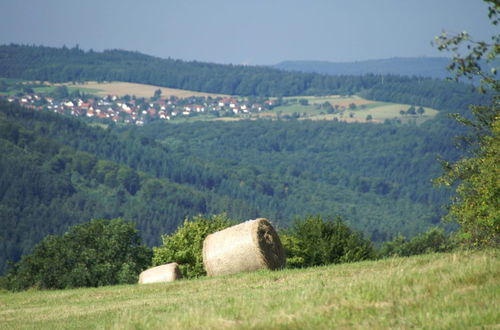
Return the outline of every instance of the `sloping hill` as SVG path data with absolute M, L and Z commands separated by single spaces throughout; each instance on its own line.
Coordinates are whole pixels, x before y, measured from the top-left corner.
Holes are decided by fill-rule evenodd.
M 434 189 L 429 181 L 442 172 L 436 158 L 438 153 L 449 160 L 456 156 L 452 140 L 455 131 L 437 121 L 431 125 L 403 126 L 304 121 L 255 121 L 172 124 L 158 122 L 139 128 L 110 126 L 106 129 L 88 125 L 81 121 L 46 112 L 39 112 L 4 103 L 0 107 L 0 146 L 2 150 L 0 185 L 0 209 L 2 213 L 2 268 L 8 259 L 17 259 L 48 234 L 60 234 L 70 225 L 96 218 L 124 217 L 137 223 L 143 240 L 150 246 L 160 244 L 160 234 L 170 233 L 188 216 L 226 212 L 232 218 L 242 221 L 257 217 L 267 217 L 280 227 L 290 224 L 294 218 L 314 214 L 343 217 L 354 229 L 361 230 L 374 241 L 386 240 L 399 233 L 412 236 L 422 232 L 439 222 L 441 205 L 447 202 L 448 192 Z
M 418 127 L 394 124 L 380 125 L 301 121 L 244 121 L 237 123 L 198 123 L 173 126 L 159 122 L 143 128 L 92 127 L 78 120 L 25 109 L 4 103 L 0 104 L 1 140 L 2 153 L 9 156 L 1 159 L 0 204 L 2 218 L 5 258 L 17 259 L 47 234 L 60 233 L 69 225 L 99 217 L 124 217 L 137 222 L 144 241 L 149 245 L 159 244 L 161 234 L 172 231 L 187 215 L 227 212 L 231 218 L 242 220 L 263 216 L 284 228 L 295 217 L 309 214 L 340 215 L 351 225 L 375 241 L 382 241 L 400 233 L 411 237 L 440 222 L 441 204 L 447 202 L 448 193 L 433 189 L 430 180 L 441 173 L 437 154 L 451 160 L 458 155 L 451 140 L 459 131 L 446 120 L 445 110 L 466 110 L 469 103 L 478 103 L 485 98 L 472 93 L 469 86 L 432 80 L 370 75 L 363 77 L 332 77 L 316 74 L 288 73 L 274 69 L 225 66 L 154 58 L 146 55 L 124 51 L 86 52 L 76 49 L 10 45 L 0 47 L 0 75 L 30 79 L 75 80 L 87 79 L 150 82 L 156 81 L 194 90 L 212 90 L 205 84 L 212 76 L 217 83 L 211 87 L 218 92 L 228 89 L 228 93 L 290 95 L 334 90 L 343 93 L 362 91 L 369 99 L 396 100 L 401 103 L 429 106 L 441 110 L 436 120 Z
M 331 95 L 337 94 L 350 95 L 362 92 L 372 92 L 368 99 L 425 106 L 441 110 L 455 107 L 466 108 L 473 96 L 468 85 L 456 84 L 446 81 L 390 75 L 369 74 L 361 76 L 349 75 L 340 76 L 303 72 L 291 72 L 269 67 L 257 66 L 226 65 L 198 62 L 187 62 L 168 58 L 163 59 L 135 52 L 119 50 L 107 50 L 102 52 L 84 51 L 76 47 L 71 49 L 36 46 L 10 45 L 0 45 L 0 77 L 57 82 L 108 81 L 133 82 L 210 93 L 249 96 L 268 96 Z M 459 102 L 447 103 L 451 97 L 460 98 Z
M 176 329 L 271 328 L 330 329 L 334 328 L 393 329 L 407 328 L 432 329 L 493 328 L 499 325 L 498 298 L 500 267 L 498 251 L 460 252 L 347 264 L 313 268 L 272 272 L 267 271 L 214 278 L 204 278 L 161 284 L 137 285 L 54 291 L 29 291 L 18 293 L 0 292 L 0 302 L 2 326 L 7 329 L 102 328 L 133 328 L 158 329 L 167 327 Z
M 99 96 L 116 95 L 118 96 L 131 95 L 138 97 L 150 98 L 156 90 L 160 89 L 163 96 L 174 96 L 180 98 L 186 98 L 194 96 L 197 97 L 229 97 L 229 95 L 216 94 L 200 92 L 171 88 L 167 88 L 159 86 L 149 85 L 136 83 L 120 82 L 95 82 L 89 81 L 77 86 L 78 88 L 83 87 L 83 92 L 87 89 L 91 90 L 90 94 Z
M 175 230 L 185 217 L 207 212 L 206 201 L 214 197 L 209 193 L 202 193 L 186 184 L 176 184 L 165 177 L 160 179 L 135 169 L 123 163 L 100 158 L 95 154 L 79 151 L 58 140 L 66 135 L 60 131 L 57 136 L 45 134 L 52 129 L 65 131 L 69 140 L 73 139 L 81 147 L 89 142 L 112 148 L 121 146 L 121 154 L 127 153 L 123 142 L 107 143 L 105 132 L 99 128 L 92 128 L 73 120 L 66 120 L 57 115 L 43 114 L 38 118 L 36 113 L 16 107 L 0 104 L 0 202 L 0 274 L 6 270 L 8 260 L 17 261 L 23 255 L 29 253 L 34 245 L 50 234 L 63 234 L 70 226 L 97 218 L 111 218 L 122 217 L 135 221 L 147 245 L 159 244 L 161 234 Z M 132 141 L 128 148 L 134 148 Z
M 436 57 L 420 57 L 416 58 L 396 58 L 350 62 L 307 61 L 286 61 L 273 65 L 274 68 L 290 71 L 309 72 L 332 75 L 364 75 L 368 74 L 389 75 L 414 76 L 443 79 L 450 75 L 446 68 L 450 61 L 450 58 Z

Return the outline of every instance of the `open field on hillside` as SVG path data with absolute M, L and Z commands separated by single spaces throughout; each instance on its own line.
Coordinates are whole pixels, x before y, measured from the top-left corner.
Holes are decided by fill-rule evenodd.
M 213 113 L 197 115 L 175 120 L 180 122 L 199 120 L 205 121 L 216 120 L 229 121 L 264 118 L 271 119 L 287 119 L 294 118 L 302 120 L 337 120 L 347 122 L 363 122 L 382 123 L 387 119 L 391 120 L 396 119 L 404 123 L 411 122 L 419 124 L 433 118 L 439 112 L 433 108 L 424 107 L 425 112 L 421 115 L 401 115 L 401 111 L 407 111 L 411 105 L 375 101 L 364 99 L 356 95 L 349 96 L 332 95 L 328 96 L 295 96 L 283 98 L 284 104 L 269 110 L 256 113 L 241 113 L 234 116 L 217 116 Z M 192 96 L 229 97 L 227 95 L 207 93 L 161 87 L 152 85 L 123 82 L 85 82 L 83 83 L 65 83 L 70 93 L 77 90 L 90 94 L 101 96 L 111 95 L 122 96 L 126 95 L 149 98 L 153 96 L 156 90 L 161 89 L 163 99 L 172 96 L 176 96 L 180 98 L 186 98 Z M 28 84 L 33 83 L 39 85 L 32 88 L 38 93 L 51 93 L 59 84 L 52 84 L 45 82 L 33 82 L 0 78 L 0 80 L 10 83 Z M 23 89 L 15 89 L 6 94 L 14 95 Z M 333 113 L 326 108 L 327 101 L 334 109 Z M 276 102 L 278 98 L 270 98 Z M 304 100 L 307 100 L 307 104 L 303 104 Z
M 5 78 L 0 77 L 0 82 L 4 82 L 10 85 L 18 84 L 15 89 L 14 87 L 7 92 L 5 91 L 0 94 L 10 95 L 14 95 L 19 93 L 23 93 L 23 87 L 26 86 L 32 88 L 35 93 L 45 94 L 54 92 L 58 85 L 62 85 L 60 84 L 55 84 L 47 82 L 37 81 L 27 81 L 19 79 L 15 79 Z M 71 93 L 77 90 L 84 92 L 88 94 L 98 95 L 102 90 L 94 88 L 86 87 L 82 87 L 82 84 L 65 83 L 67 84 L 63 84 L 67 86 L 69 93 Z M 36 87 L 31 86 L 34 84 Z
M 411 105 L 375 101 L 364 99 L 356 95 L 349 96 L 331 95 L 329 96 L 296 96 L 283 98 L 283 105 L 277 106 L 270 110 L 265 110 L 261 112 L 243 113 L 228 116 L 226 115 L 220 116 L 214 112 L 192 116 L 176 118 L 176 122 L 194 121 L 199 120 L 203 121 L 220 120 L 225 121 L 265 119 L 283 119 L 316 120 L 335 120 L 347 122 L 361 122 L 382 123 L 386 120 L 398 120 L 404 123 L 413 123 L 420 124 L 434 117 L 439 111 L 424 106 L 424 113 L 415 115 L 401 114 L 401 111 L 407 111 Z M 228 97 L 228 95 L 215 94 L 168 88 L 150 85 L 124 82 L 86 82 L 82 83 L 65 83 L 70 93 L 79 90 L 86 93 L 101 96 L 111 95 L 122 96 L 127 95 L 148 98 L 152 97 L 159 88 L 162 92 L 162 98 L 167 98 L 171 96 L 176 96 L 180 98 L 186 98 L 192 96 Z M 10 83 L 18 83 L 22 85 L 37 84 L 33 88 L 36 93 L 52 93 L 59 84 L 52 84 L 45 82 L 32 82 L 0 78 L 0 80 Z M 12 95 L 22 91 L 22 87 L 10 90 L 7 94 Z M 332 106 L 329 111 L 325 104 Z M 270 98 L 276 102 L 278 98 Z M 239 100 L 244 102 L 244 97 Z
M 218 97 L 216 96 L 228 97 L 228 95 L 191 91 L 144 84 L 124 82 L 105 82 L 99 83 L 94 81 L 90 81 L 82 83 L 72 83 L 72 82 L 57 84 L 53 84 L 48 82 L 32 81 L 25 81 L 17 79 L 0 78 L 0 80 L 10 84 L 20 83 L 21 85 L 25 85 L 33 83 L 43 85 L 33 88 L 36 93 L 49 93 L 53 91 L 57 85 L 66 85 L 70 92 L 77 90 L 90 94 L 101 96 L 113 95 L 120 96 L 128 95 L 132 96 L 148 98 L 152 97 L 155 91 L 159 89 L 162 91 L 162 98 L 173 96 L 181 98 L 186 98 L 192 96 Z M 23 91 L 20 89 L 5 94 L 13 94 Z
M 381 123 L 388 119 L 398 119 L 404 122 L 413 121 L 418 124 L 433 118 L 439 111 L 424 106 L 425 111 L 423 115 L 401 115 L 400 110 L 406 111 L 411 105 L 373 101 L 364 99 L 358 96 L 353 96 L 347 97 L 336 95 L 332 96 L 314 96 L 304 97 L 300 96 L 284 98 L 289 101 L 289 104 L 277 107 L 270 111 L 260 113 L 258 117 L 276 118 L 296 115 L 300 115 L 299 119 L 320 120 L 336 120 L 350 122 L 368 122 Z M 319 106 L 328 101 L 337 110 L 332 114 L 328 114 L 326 110 Z M 303 105 L 298 102 L 302 99 L 308 100 L 308 105 Z M 366 120 L 370 114 L 372 120 Z M 354 104 L 354 108 L 349 107 Z
M 338 265 L 297 270 L 267 271 L 214 278 L 204 278 L 163 284 L 137 285 L 41 292 L 0 293 L 0 324 L 2 329 L 105 328 L 133 329 L 252 328 L 305 328 L 312 329 L 353 328 L 376 329 L 427 328 L 438 329 L 497 328 L 500 324 L 499 304 L 500 284 L 500 254 L 495 250 L 474 252 L 459 252 Z
M 388 119 L 398 119 L 405 123 L 413 120 L 417 124 L 419 124 L 433 118 L 439 111 L 424 106 L 425 112 L 422 116 L 418 115 L 401 115 L 400 113 L 401 109 L 406 111 L 410 106 L 409 105 L 385 103 L 380 102 L 378 103 L 371 103 L 372 107 L 363 109 L 350 110 L 343 114 L 324 114 L 314 115 L 308 118 L 303 119 L 322 120 L 333 120 L 336 118 L 341 121 L 350 122 L 368 122 L 367 118 L 370 114 L 372 118 L 369 122 L 381 123 Z
M 209 97 L 226 96 L 226 95 L 183 90 L 143 84 L 124 82 L 105 82 L 101 83 L 95 82 L 85 82 L 83 85 L 77 84 L 79 85 L 65 84 L 69 87 L 77 87 L 84 91 L 87 89 L 93 90 L 90 93 L 102 96 L 111 95 L 122 96 L 126 95 L 149 98 L 153 96 L 155 91 L 159 89 L 162 91 L 162 97 L 166 97 L 175 96 L 181 98 L 186 98 L 192 96 L 202 96 Z
M 351 103 L 355 103 L 356 105 L 369 104 L 377 102 L 375 101 L 369 101 L 355 95 L 351 96 L 331 95 L 324 96 L 302 96 L 284 97 L 285 100 L 303 99 L 307 99 L 310 104 L 321 104 L 325 102 L 329 102 L 333 104 L 337 104 L 341 106 L 347 106 Z

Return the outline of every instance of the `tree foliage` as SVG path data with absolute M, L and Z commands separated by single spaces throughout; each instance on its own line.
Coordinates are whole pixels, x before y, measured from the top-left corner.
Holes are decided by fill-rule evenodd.
M 93 220 L 87 223 L 74 226 L 68 232 L 61 236 L 48 236 L 34 248 L 32 253 L 23 257 L 8 273 L 4 282 L 9 290 L 20 290 L 32 287 L 43 289 L 60 289 L 78 287 L 91 287 L 136 282 L 139 273 L 150 265 L 151 257 L 151 250 L 142 245 L 137 231 L 132 223 L 126 222 L 121 219 L 108 220 Z
M 367 74 L 362 76 L 348 75 L 337 76 L 302 72 L 291 72 L 260 66 L 226 65 L 198 62 L 188 62 L 171 59 L 162 59 L 134 52 L 119 50 L 106 50 L 102 52 L 84 51 L 78 48 L 57 48 L 38 46 L 12 45 L 0 45 L 0 77 L 57 82 L 81 82 L 90 80 L 103 81 L 120 81 L 142 83 L 174 88 L 224 94 L 248 96 L 269 96 L 328 95 L 338 94 L 349 95 L 362 92 L 371 99 L 421 105 L 440 109 L 450 103 L 460 103 L 464 93 L 468 94 L 466 85 L 454 84 L 442 80 L 394 75 L 385 75 Z M 449 89 L 462 91 L 455 94 L 453 99 L 443 97 Z M 162 95 L 155 92 L 155 97 Z
M 188 278 L 195 278 L 201 276 L 206 275 L 203 264 L 203 257 L 202 253 L 204 240 L 210 234 L 236 224 L 225 215 L 220 215 L 214 215 L 210 217 L 196 216 L 192 220 L 186 219 L 183 225 L 178 228 L 172 235 L 166 234 L 162 236 L 163 245 L 159 247 L 153 248 L 153 265 L 160 265 L 175 262 L 179 264 L 183 277 Z
M 438 223 L 441 215 L 439 206 L 448 200 L 448 192 L 434 190 L 427 182 L 440 174 L 440 166 L 435 160 L 438 153 L 452 160 L 457 153 L 452 147 L 451 136 L 456 135 L 455 129 L 438 120 L 418 127 L 391 125 L 350 124 L 327 121 L 253 121 L 175 124 L 155 123 L 139 128 L 110 126 L 106 129 L 89 125 L 80 120 L 45 112 L 37 112 L 0 101 L 0 211 L 3 217 L 0 223 L 0 273 L 5 270 L 7 260 L 17 261 L 48 234 L 63 234 L 69 226 L 97 218 L 122 218 L 134 220 L 144 242 L 149 246 L 158 246 L 161 242 L 159 233 L 172 233 L 184 219 L 200 214 L 219 214 L 225 211 L 231 219 L 267 218 L 285 228 L 295 216 L 304 217 L 308 214 L 328 214 L 342 216 L 353 229 L 360 230 L 374 241 L 381 242 L 400 232 L 410 238 Z
M 159 232 L 172 232 L 186 217 L 205 212 L 207 202 L 211 196 L 185 184 L 175 184 L 162 174 L 157 178 L 154 174 L 168 172 L 169 158 L 163 159 L 166 151 L 160 147 L 150 149 L 144 139 L 123 139 L 105 130 L 92 128 L 78 121 L 47 113 L 40 113 L 0 102 L 0 201 L 0 271 L 2 275 L 7 267 L 7 260 L 17 262 L 21 256 L 30 253 L 33 247 L 48 234 L 62 235 L 70 226 L 97 218 L 118 218 L 133 219 L 141 233 L 142 240 L 149 246 L 160 244 Z M 148 175 L 125 164 L 137 167 L 137 160 L 156 164 L 148 169 Z M 96 153 L 96 145 L 101 150 Z
M 0 212 L 4 215 L 0 230 L 0 273 L 5 272 L 7 259 L 17 261 L 48 233 L 61 234 L 71 225 L 93 218 L 134 218 L 146 244 L 152 246 L 160 244 L 158 232 L 172 233 L 185 218 L 200 214 L 217 214 L 223 212 L 236 219 L 266 217 L 283 226 L 288 225 L 293 217 L 319 213 L 339 215 L 357 230 L 361 230 L 374 241 L 385 241 L 399 231 L 410 238 L 440 221 L 441 212 L 438 206 L 448 199 L 449 193 L 432 189 L 427 182 L 439 174 L 439 165 L 433 162 L 439 152 L 447 159 L 455 160 L 457 152 L 450 149 L 449 137 L 457 134 L 458 128 L 442 120 L 444 112 L 454 109 L 462 111 L 470 103 L 483 104 L 484 96 L 472 94 L 468 85 L 429 79 L 377 75 L 334 77 L 314 74 L 288 73 L 266 68 L 227 66 L 159 59 L 136 53 L 121 51 L 87 52 L 77 49 L 9 45 L 0 47 L 0 76 L 59 81 L 92 79 L 134 81 L 189 89 L 253 95 L 289 95 L 296 93 L 307 95 L 330 93 L 350 94 L 359 91 L 372 99 L 422 105 L 442 109 L 436 120 L 417 127 L 400 126 L 390 120 L 384 125 L 369 125 L 304 121 L 296 122 L 246 121 L 235 123 L 192 123 L 172 125 L 157 122 L 142 128 L 118 127 L 111 123 L 107 129 L 87 125 L 82 121 L 25 109 L 0 102 Z
M 484 41 L 476 40 L 466 31 L 456 34 L 449 34 L 443 31 L 441 35 L 435 37 L 435 42 L 439 51 L 451 51 L 453 55 L 452 61 L 447 68 L 455 74 L 455 81 L 461 77 L 465 77 L 470 79 L 481 78 L 481 84 L 479 91 L 483 93 L 491 88 L 496 91 L 500 88 L 497 73 L 497 68 L 493 66 L 489 71 L 484 69 L 484 64 L 494 63 L 500 51 L 500 34 L 491 35 L 491 41 Z M 500 3 L 496 0 L 482 0 L 488 4 L 488 16 L 492 25 L 498 25 L 500 18 Z M 465 55 L 462 50 L 466 50 Z
M 480 148 L 474 152 L 474 156 L 462 159 L 452 164 L 445 163 L 446 173 L 436 181 L 449 187 L 456 182 L 460 182 L 456 188 L 456 192 L 448 214 L 445 218 L 450 221 L 456 221 L 460 226 L 461 237 L 468 246 L 499 246 L 500 240 L 500 122 L 497 118 L 491 127 L 491 135 L 483 136 L 480 141 Z
M 398 235 L 391 241 L 384 243 L 380 249 L 379 254 L 381 257 L 402 256 L 408 256 L 428 253 L 449 251 L 455 247 L 453 240 L 450 236 L 446 234 L 442 228 L 433 227 L 426 232 L 409 239 L 406 238 L 402 235 Z
M 292 228 L 281 237 L 287 254 L 287 265 L 290 267 L 305 267 L 347 262 L 352 262 L 374 258 L 375 254 L 374 250 L 369 240 L 364 239 L 362 233 L 351 230 L 347 224 L 339 217 L 334 219 L 330 218 L 325 221 L 321 216 L 308 216 L 305 218 L 296 220 Z
M 500 51 L 500 34 L 492 36 L 492 42 L 476 41 L 465 31 L 457 35 L 450 36 L 445 33 L 435 39 L 440 50 L 454 52 L 453 61 L 448 68 L 455 73 L 455 79 L 462 77 L 472 78 L 481 77 L 479 91 L 491 97 L 491 102 L 487 105 L 477 105 L 471 106 L 472 117 L 454 116 L 458 121 L 471 129 L 471 134 L 461 138 L 468 150 L 468 155 L 455 162 L 443 162 L 445 174 L 436 181 L 450 187 L 457 183 L 456 194 L 446 218 L 459 223 L 462 240 L 469 246 L 483 246 L 490 245 L 497 246 L 500 242 L 500 175 L 500 117 L 499 113 L 500 105 L 500 85 L 495 67 L 489 73 L 482 68 L 479 61 L 484 58 L 489 62 L 494 62 Z M 500 17 L 500 4 L 494 0 L 485 0 L 489 5 L 489 17 L 493 25 L 497 25 Z M 467 49 L 467 54 L 460 54 L 463 48 Z

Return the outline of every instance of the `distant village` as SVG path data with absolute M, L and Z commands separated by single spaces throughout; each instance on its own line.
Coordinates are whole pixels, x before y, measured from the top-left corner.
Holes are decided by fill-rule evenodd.
M 140 126 L 155 120 L 172 120 L 206 114 L 216 117 L 229 117 L 261 112 L 272 109 L 275 105 L 271 99 L 261 99 L 256 102 L 250 102 L 246 99 L 242 99 L 231 97 L 196 97 L 180 98 L 173 96 L 162 98 L 160 89 L 150 98 L 138 98 L 127 95 L 121 97 L 114 95 L 109 95 L 105 97 L 87 96 L 68 96 L 59 98 L 36 93 L 19 93 L 14 96 L 10 95 L 0 95 L 4 99 L 11 103 L 19 104 L 25 107 L 40 111 L 51 111 L 56 113 L 78 117 L 95 118 L 112 121 L 116 123 L 131 124 Z

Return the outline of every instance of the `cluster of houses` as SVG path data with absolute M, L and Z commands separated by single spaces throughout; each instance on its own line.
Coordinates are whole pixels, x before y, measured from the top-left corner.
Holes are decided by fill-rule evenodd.
M 109 95 L 103 98 L 95 97 L 76 97 L 60 99 L 34 93 L 27 93 L 14 96 L 0 96 L 10 102 L 40 111 L 44 110 L 72 116 L 104 119 L 111 120 L 117 123 L 133 124 L 141 126 L 148 122 L 156 120 L 173 120 L 178 118 L 209 114 L 219 117 L 242 115 L 256 113 L 274 108 L 273 100 L 263 99 L 256 103 L 250 103 L 245 99 L 239 99 L 232 97 L 198 97 L 180 98 L 173 96 L 167 99 L 154 97 L 147 99 L 127 96 L 121 97 Z

